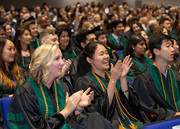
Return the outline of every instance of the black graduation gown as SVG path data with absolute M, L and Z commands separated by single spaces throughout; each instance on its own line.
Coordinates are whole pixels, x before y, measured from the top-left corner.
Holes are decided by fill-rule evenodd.
M 143 73 L 138 76 L 137 77 L 133 83 L 133 87 L 134 87 L 137 93 L 139 98 L 145 105 L 144 111 L 148 113 L 156 114 L 157 116 L 157 118 L 155 119 L 153 119 L 153 121 L 169 119 L 173 117 L 176 112 L 175 110 L 175 106 L 174 108 L 163 98 L 162 98 L 157 89 L 150 73 L 147 69 L 146 71 L 143 72 Z M 180 86 L 180 79 L 179 75 L 175 72 L 176 77 L 177 81 L 177 85 Z M 169 84 L 165 84 L 167 88 L 167 86 Z
M 138 66 L 134 61 L 132 61 L 133 63 L 130 69 L 131 72 L 133 72 L 133 75 L 129 75 L 133 78 L 133 81 L 138 75 L 142 73 L 142 72 Z M 148 66 L 143 60 L 138 58 L 141 64 L 146 68 L 148 68 Z
M 53 104 L 54 110 L 55 113 L 51 116 L 49 118 L 45 119 L 41 116 L 41 113 L 37 98 L 33 89 L 29 81 L 28 81 L 23 84 L 23 85 L 19 87 L 12 98 L 10 105 L 9 113 L 17 114 L 22 113 L 24 117 L 24 120 L 15 122 L 10 120 L 8 121 L 10 125 L 12 123 L 19 126 L 24 124 L 26 123 L 32 129 L 59 129 L 64 125 L 65 121 L 65 120 L 62 114 L 56 112 L 57 110 L 55 99 L 53 99 L 54 95 L 53 92 L 48 91 L 49 94 Z M 110 123 L 110 122 L 103 118 L 99 113 L 95 112 L 89 113 L 91 114 L 85 113 L 84 112 L 79 115 L 75 116 L 74 113 L 69 116 L 66 120 L 67 123 L 74 129 L 101 129 L 99 128 L 106 129 L 113 129 L 113 127 Z
M 116 109 L 116 101 L 114 96 L 111 106 L 109 106 L 109 101 L 107 92 L 103 92 L 99 87 L 98 85 L 90 76 L 86 75 L 82 77 L 80 77 L 78 78 L 75 84 L 76 91 L 77 90 L 86 90 L 89 86 L 94 92 L 94 99 L 92 102 L 92 104 L 96 111 L 106 118 L 107 120 L 111 121 L 114 127 L 117 128 L 118 124 L 119 124 L 117 120 L 117 113 L 121 113 L 117 110 Z M 129 87 L 129 98 L 128 100 L 121 90 L 120 97 L 122 102 L 130 114 L 138 119 L 142 122 L 145 123 L 149 123 L 149 120 L 144 113 L 144 112 L 139 109 L 141 106 L 136 96 L 136 94 L 132 87 Z M 106 81 L 105 81 L 105 82 L 109 83 Z

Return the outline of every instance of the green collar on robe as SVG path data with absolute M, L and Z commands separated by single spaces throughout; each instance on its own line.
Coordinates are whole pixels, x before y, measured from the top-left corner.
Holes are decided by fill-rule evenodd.
M 102 91 L 102 88 L 100 84 L 94 75 L 90 72 L 88 72 L 87 75 L 91 77 L 99 87 Z M 108 86 L 105 82 L 103 78 L 97 75 L 99 78 L 105 90 L 107 90 Z M 119 81 L 117 81 L 116 86 L 116 88 L 118 92 L 118 97 L 120 93 L 120 90 L 121 86 Z M 133 121 L 131 120 L 132 123 L 138 126 L 137 127 L 138 129 L 141 125 L 142 127 L 142 123 L 136 122 L 138 121 Z M 127 117 L 123 116 L 125 117 L 125 121 L 130 125 L 130 123 Z M 127 116 L 127 114 L 123 107 L 121 106 L 123 105 L 120 105 L 122 110 L 123 110 L 123 111 Z M 105 78 L 109 80 L 107 81 L 110 81 L 107 75 L 105 73 Z M 123 124 L 123 120 L 121 120 L 121 124 L 122 123 L 124 127 L 126 127 L 124 123 Z M 106 70 L 106 72 L 110 74 L 110 71 Z M 117 105 L 117 107 L 120 113 L 120 109 Z M 118 115 L 120 115 L 119 112 Z M 117 100 L 116 102 L 118 103 Z
M 138 67 L 140 69 L 140 71 L 142 71 L 143 72 L 145 69 L 143 68 L 143 66 L 145 67 L 143 64 L 139 64 L 139 62 L 134 57 L 132 59 L 134 62 Z M 146 61 L 146 63 L 150 66 L 152 64 L 152 62 L 150 58 L 148 58 L 147 56 L 143 56 L 143 60 Z M 130 69 L 128 73 L 128 76 L 126 78 L 129 79 L 130 81 L 133 81 L 133 78 L 132 77 L 134 73 Z M 120 60 L 122 60 L 125 58 L 124 55 L 122 52 L 120 56 Z M 143 66 L 142 65 L 143 65 Z
M 112 35 L 113 34 L 107 34 L 112 42 L 113 45 L 115 49 L 118 49 L 119 47 L 119 45 L 116 41 Z M 123 36 L 121 34 L 120 39 L 120 40 L 124 48 L 128 45 L 127 44 Z
M 170 37 L 174 38 L 174 34 L 173 34 L 169 32 L 170 33 L 168 33 Z
M 138 67 L 140 69 L 140 71 L 142 71 L 143 72 L 144 70 L 146 70 L 146 67 L 142 63 L 138 62 L 138 60 L 134 57 L 132 59 Z M 151 59 L 146 56 L 142 56 L 142 58 L 149 65 L 153 64 L 153 62 L 151 61 Z M 143 66 L 142 66 L 143 65 Z M 144 67 L 143 67 L 144 66 Z
M 38 38 L 36 37 L 35 36 L 35 41 L 31 41 L 31 43 L 30 44 L 33 49 L 35 49 L 40 46 L 40 43 Z
M 179 34 L 175 31 L 177 30 L 173 30 L 171 33 L 177 36 L 179 36 Z
M 169 89 L 168 89 L 170 94 L 173 99 L 173 94 L 174 94 L 176 105 L 177 103 L 178 112 L 174 106 L 171 105 L 170 100 L 168 97 L 167 93 L 166 89 L 167 90 L 166 88 L 164 88 L 166 96 L 166 101 L 173 107 L 174 107 L 174 111 L 175 109 L 178 113 L 180 110 L 180 96 L 177 84 L 176 77 L 172 69 L 169 67 L 172 78 L 173 86 L 173 91 L 175 92 L 172 92 L 171 83 L 169 71 L 168 70 L 167 75 L 169 83 L 168 86 L 169 84 Z M 161 74 L 163 73 L 159 73 L 159 71 L 157 67 L 152 64 L 152 65 L 147 68 L 150 73 L 152 77 L 156 87 L 158 91 L 162 98 L 163 97 L 165 100 L 165 96 L 164 96 L 162 84 L 160 74 Z M 164 79 L 163 82 L 164 84 Z
M 63 58 L 68 59 L 74 58 L 76 55 L 77 54 L 73 51 L 71 52 L 70 53 L 69 48 L 64 49 L 66 50 L 62 50 L 61 48 L 62 52 Z
M 28 64 L 29 65 L 31 59 L 30 55 L 29 57 L 26 57 L 22 56 L 22 62 L 18 62 L 18 66 L 23 67 L 21 66 L 26 66 Z
M 180 35 L 175 31 L 177 30 L 173 30 L 170 34 L 170 36 L 176 39 L 177 41 L 178 42 L 179 42 L 178 39 L 179 41 Z
M 28 79 L 35 93 L 39 104 L 41 115 L 42 117 L 46 117 L 45 116 L 46 109 L 45 104 L 41 90 L 39 84 L 35 83 L 31 77 L 30 79 Z M 65 93 L 61 85 L 55 81 L 56 85 L 58 100 L 59 108 L 61 112 L 64 109 L 65 105 Z M 47 118 L 51 116 L 55 113 L 54 110 L 52 102 L 47 90 L 46 86 L 42 85 L 43 90 L 45 95 L 48 107 L 48 111 Z M 61 129 L 71 129 L 71 128 L 66 122 Z M 53 81 L 52 88 L 54 95 L 55 95 L 54 87 L 54 83 Z M 55 96 L 54 97 L 55 99 Z
M 111 47 L 106 46 L 106 48 L 108 52 L 109 56 L 110 55 L 116 51 L 110 48 Z

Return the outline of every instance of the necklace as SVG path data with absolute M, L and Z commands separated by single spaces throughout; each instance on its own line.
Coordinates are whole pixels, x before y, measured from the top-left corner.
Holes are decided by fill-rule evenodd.
M 46 98 L 42 85 L 40 85 L 41 93 L 42 93 L 45 104 L 46 109 L 45 118 L 45 120 L 48 116 L 49 118 L 48 113 L 48 106 Z M 54 84 L 55 98 L 57 106 L 57 111 L 60 112 L 58 100 L 57 92 L 56 85 L 55 81 L 54 80 Z

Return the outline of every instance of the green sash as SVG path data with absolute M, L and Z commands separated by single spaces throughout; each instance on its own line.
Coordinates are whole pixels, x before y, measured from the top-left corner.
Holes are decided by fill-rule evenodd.
M 137 65 L 140 70 L 141 71 L 143 72 L 145 69 L 144 69 L 145 66 L 143 64 L 140 64 L 133 56 L 132 61 L 134 61 L 135 64 Z M 144 61 L 150 66 L 152 63 L 151 59 L 149 59 L 147 56 L 144 56 L 142 57 Z M 126 77 L 128 80 L 133 81 L 133 78 L 132 77 L 134 73 L 130 69 L 128 73 L 128 76 Z M 120 55 L 120 59 L 123 60 L 125 58 L 123 53 Z M 142 65 L 143 65 L 143 66 Z M 144 66 L 144 67 L 143 66 Z
M 175 31 L 177 30 L 173 30 L 171 33 L 176 36 L 179 36 L 177 32 Z
M 134 56 L 132 59 L 134 63 L 135 61 L 135 63 L 138 67 L 140 70 L 140 71 L 144 72 L 142 71 L 147 70 L 144 68 L 146 68 L 142 63 L 138 62 L 138 61 Z M 146 57 L 148 56 L 144 56 L 142 57 L 145 62 L 149 65 L 151 65 L 153 63 L 150 58 Z M 144 67 L 143 68 L 143 66 L 144 66 Z
M 17 64 L 20 66 L 26 66 L 28 64 L 29 65 L 31 59 L 30 55 L 29 57 L 26 57 L 22 56 L 22 63 Z
M 118 49 L 118 44 L 112 35 L 113 34 L 107 34 L 109 37 L 115 49 Z M 121 34 L 120 39 L 120 40 L 124 48 L 128 45 L 127 44 L 123 36 Z
M 173 33 L 169 33 L 171 32 L 168 33 L 170 37 L 175 38 Z
M 73 50 L 71 53 L 67 47 L 64 52 L 61 48 L 62 52 L 63 58 L 68 59 L 74 58 L 76 55 L 76 54 Z
M 32 40 L 30 44 L 33 49 L 35 49 L 40 46 L 40 43 L 38 38 L 36 37 L 35 36 L 35 41 L 33 42 Z
M 174 105 L 177 105 L 178 111 L 175 108 L 173 109 L 176 110 L 178 112 L 179 110 L 180 112 L 180 97 L 178 88 L 177 84 L 176 77 L 172 69 L 169 67 L 172 78 L 173 87 L 173 91 L 172 92 L 171 81 L 169 72 L 169 70 L 167 74 L 169 82 L 169 89 L 168 89 L 171 96 L 173 99 L 173 95 L 174 93 L 175 101 Z M 152 64 L 152 65 L 147 68 L 150 73 L 152 77 L 156 87 L 158 91 L 162 98 L 163 96 L 164 100 L 165 98 L 162 85 L 160 74 L 161 74 L 163 73 L 159 73 L 159 71 L 157 67 Z M 172 107 L 175 107 L 171 105 L 170 100 L 168 97 L 167 93 L 166 88 L 164 88 L 166 96 L 166 100 Z M 164 79 L 163 82 L 164 84 Z
M 124 116 L 126 122 L 130 125 L 130 123 L 129 118 L 128 120 L 129 115 L 128 116 L 125 110 L 121 104 L 119 102 L 116 102 L 120 104 L 120 109 L 117 105 L 117 107 L 120 113 L 121 111 L 119 110 L 122 110 L 128 117 Z M 95 76 L 90 72 L 88 72 L 87 75 L 91 77 L 99 87 L 102 91 L 103 90 L 100 84 Z M 108 87 L 104 80 L 103 79 L 103 78 L 97 75 L 97 76 L 100 80 L 105 90 L 107 90 L 107 86 Z M 116 86 L 116 88 L 118 92 L 118 97 L 120 93 L 120 90 L 121 86 L 119 81 L 117 81 Z M 132 123 L 138 126 L 137 127 L 138 129 L 141 125 L 142 127 L 142 123 L 136 122 L 138 121 L 133 121 L 131 120 Z M 124 126 L 122 127 L 126 127 L 122 120 L 120 120 L 122 125 Z M 109 80 L 107 81 L 110 81 L 107 75 L 104 76 Z M 106 70 L 107 73 L 110 74 L 110 71 Z M 121 115 L 118 113 L 119 116 Z M 117 101 L 117 99 L 115 100 Z M 120 118 L 121 118 L 121 117 L 118 117 Z
M 121 44 L 122 42 L 124 49 L 127 45 L 127 44 L 122 34 L 120 37 Z
M 35 93 L 38 100 L 39 105 L 41 113 L 41 116 L 44 117 L 45 117 L 46 108 L 42 93 L 39 85 L 32 80 L 32 78 L 28 79 Z M 55 81 L 56 85 L 57 92 L 58 102 L 60 111 L 64 109 L 65 105 L 65 98 L 66 100 L 65 95 L 64 90 L 63 90 L 61 85 Z M 54 109 L 52 105 L 53 105 L 49 95 L 47 89 L 43 84 L 42 86 L 43 90 L 45 95 L 48 107 L 48 111 L 47 118 L 53 115 L 54 113 Z M 71 129 L 71 128 L 66 122 L 61 129 Z M 54 86 L 53 87 L 54 83 L 53 82 L 52 86 L 54 95 L 55 95 Z M 55 96 L 54 97 L 55 99 Z

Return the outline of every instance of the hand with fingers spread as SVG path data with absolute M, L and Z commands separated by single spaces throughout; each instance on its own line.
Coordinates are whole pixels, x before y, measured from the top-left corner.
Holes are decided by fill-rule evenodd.
M 81 109 L 91 104 L 91 102 L 94 96 L 94 92 L 93 91 L 90 92 L 91 89 L 92 88 L 89 88 L 82 94 L 81 99 L 79 103 L 77 108 L 81 108 Z M 88 96 L 89 91 L 90 93 L 89 95 Z
M 77 106 L 81 99 L 82 93 L 83 95 L 83 90 L 82 90 L 80 91 L 79 91 L 75 93 L 69 97 L 69 95 L 70 94 L 66 93 L 66 105 L 64 109 L 60 112 L 65 118 L 75 110 Z
M 122 64 L 120 68 L 121 74 L 120 78 L 121 77 L 122 78 L 126 77 L 127 74 L 129 70 L 133 63 L 131 63 L 132 57 L 131 59 L 129 54 L 128 56 L 124 57 L 126 58 L 124 59 Z

